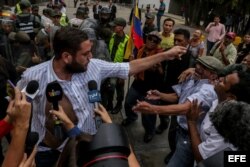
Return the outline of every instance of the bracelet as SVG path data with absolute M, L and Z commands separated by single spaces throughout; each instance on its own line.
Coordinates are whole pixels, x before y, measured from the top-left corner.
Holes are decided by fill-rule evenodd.
M 68 131 L 67 130 L 67 135 L 70 137 L 74 137 L 80 134 L 81 133 L 80 129 L 76 126 L 75 127 L 71 129 Z

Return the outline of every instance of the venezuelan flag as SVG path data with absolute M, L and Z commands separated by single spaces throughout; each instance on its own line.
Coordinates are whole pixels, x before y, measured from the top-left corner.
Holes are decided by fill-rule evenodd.
M 141 26 L 141 22 L 139 18 L 139 12 L 137 4 L 138 4 L 137 1 L 135 2 L 134 13 L 130 29 L 130 37 L 128 41 L 125 53 L 124 59 L 128 59 L 131 54 L 132 56 L 133 45 L 136 49 L 140 50 L 139 49 L 143 44 L 143 40 Z

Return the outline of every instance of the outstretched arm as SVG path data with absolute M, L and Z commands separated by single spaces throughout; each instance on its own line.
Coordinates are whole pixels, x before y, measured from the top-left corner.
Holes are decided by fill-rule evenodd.
M 146 114 L 152 114 L 169 115 L 181 115 L 186 114 L 189 109 L 190 111 L 191 103 L 192 102 L 188 101 L 184 102 L 186 103 L 181 104 L 163 105 L 153 105 L 148 103 L 144 101 L 138 101 L 136 106 L 133 107 L 133 110 L 137 112 L 145 113 Z
M 172 60 L 176 58 L 178 58 L 180 59 L 182 55 L 186 53 L 187 49 L 187 48 L 179 46 L 176 46 L 171 49 L 167 51 L 155 54 L 155 55 L 140 59 L 138 59 L 134 60 L 129 63 L 130 65 L 129 75 L 133 75 L 145 70 L 151 67 L 156 64 L 161 62 L 165 60 Z

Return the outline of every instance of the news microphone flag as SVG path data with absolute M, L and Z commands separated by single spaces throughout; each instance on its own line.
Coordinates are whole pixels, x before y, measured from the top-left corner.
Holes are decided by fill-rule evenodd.
M 143 39 L 141 27 L 141 22 L 139 18 L 139 11 L 137 3 L 137 0 L 136 1 L 134 7 L 134 12 L 130 29 L 130 37 L 128 41 L 124 57 L 124 59 L 129 59 L 130 55 L 132 55 L 132 53 L 133 47 L 134 47 L 139 50 L 143 44 Z

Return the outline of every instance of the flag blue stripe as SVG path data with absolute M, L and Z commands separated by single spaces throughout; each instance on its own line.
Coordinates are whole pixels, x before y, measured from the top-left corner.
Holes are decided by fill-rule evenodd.
M 138 17 L 134 16 L 134 30 L 137 35 L 141 37 L 142 37 L 141 24 L 141 22 Z

